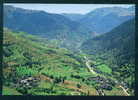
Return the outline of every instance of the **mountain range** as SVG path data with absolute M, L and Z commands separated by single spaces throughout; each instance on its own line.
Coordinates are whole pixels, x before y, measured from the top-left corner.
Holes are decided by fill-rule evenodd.
M 73 14 L 69 13 L 70 14 L 66 13 L 62 13 L 61 15 L 62 15 L 74 21 L 78 21 L 84 17 L 86 15 L 82 14 L 78 14 L 72 13 Z
M 15 7 L 7 5 L 4 5 L 4 27 L 6 27 L 13 30 L 14 31 L 21 31 L 29 33 L 29 34 L 38 35 L 42 37 L 45 37 L 49 39 L 52 39 L 60 41 L 60 46 L 72 49 L 74 49 L 74 47 L 78 48 L 84 41 L 93 37 L 98 34 L 98 35 L 109 31 L 117 26 L 122 23 L 128 20 L 133 18 L 135 14 L 133 6 L 128 8 L 115 7 L 99 8 L 84 15 L 78 14 L 56 14 L 50 13 L 43 11 L 29 10 Z
M 29 34 L 38 35 L 42 37 L 45 37 L 49 39 L 54 39 L 61 40 L 63 46 L 65 44 L 71 47 L 70 44 L 80 43 L 82 41 L 92 36 L 91 34 L 92 32 L 90 31 L 84 26 L 77 22 L 71 20 L 61 15 L 57 14 L 53 14 L 42 11 L 38 11 L 30 10 L 23 9 L 10 6 L 4 6 L 4 27 L 6 27 L 15 31 L 21 31 L 29 33 Z
M 132 6 L 128 8 L 116 7 L 110 7 L 98 8 L 84 15 L 74 14 L 75 15 L 71 14 L 70 15 L 68 14 L 64 14 L 64 15 L 72 20 L 74 20 L 81 23 L 94 32 L 99 35 L 100 34 L 105 33 L 110 31 L 117 26 L 122 23 L 130 19 L 134 18 L 135 12 L 135 8 L 136 7 Z

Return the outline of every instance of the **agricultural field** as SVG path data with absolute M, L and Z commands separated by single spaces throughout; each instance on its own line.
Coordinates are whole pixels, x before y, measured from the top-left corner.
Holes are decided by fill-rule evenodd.
M 100 71 L 101 72 L 106 73 L 104 74 L 94 74 L 90 72 L 85 64 L 85 61 L 81 54 L 75 54 L 75 55 L 70 51 L 64 48 L 60 48 L 56 47 L 56 48 L 47 46 L 49 42 L 48 40 L 46 45 L 43 41 L 39 41 L 39 39 L 30 35 L 29 36 L 24 33 L 16 33 L 9 30 L 5 30 L 4 33 L 4 59 L 4 63 L 3 61 L 4 69 L 3 67 L 4 81 L 3 94 L 6 95 L 60 95 L 102 95 L 97 92 L 97 87 L 99 87 L 103 84 L 109 84 L 103 82 L 108 79 L 112 80 L 112 78 L 104 78 L 107 72 L 107 74 L 111 74 L 112 70 L 107 66 L 103 64 L 97 66 L 95 69 Z M 123 91 L 119 89 L 114 86 L 110 86 L 114 88 L 113 89 L 112 91 L 121 91 L 124 96 Z M 105 95 L 111 95 L 111 90 L 105 89 Z M 104 81 L 98 79 L 92 79 L 95 78 L 99 76 Z M 90 64 L 93 65 L 97 65 L 91 62 Z M 97 61 L 92 61 L 95 62 Z
M 34 96 L 39 95 L 43 96 L 56 95 L 77 96 L 75 95 L 84 96 L 134 96 L 135 84 L 135 5 L 131 4 L 126 6 L 126 5 L 117 5 L 112 4 L 108 5 L 100 4 L 99 6 L 92 4 L 87 5 L 71 4 L 66 4 L 66 6 L 61 4 L 43 4 L 45 5 L 37 4 L 17 4 L 12 4 L 4 4 L 3 19 L 4 23 L 3 28 L 3 49 L 2 68 L 3 76 L 2 80 L 3 84 L 2 89 L 2 95 L 32 95 Z M 34 6 L 37 6 L 37 10 Z M 30 8 L 25 8 L 28 6 Z M 50 11 L 56 9 L 52 12 Z

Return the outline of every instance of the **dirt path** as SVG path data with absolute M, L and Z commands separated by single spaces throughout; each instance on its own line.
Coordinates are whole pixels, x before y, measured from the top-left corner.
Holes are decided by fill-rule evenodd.
M 89 63 L 90 63 L 90 61 L 85 55 L 84 58 L 86 61 L 86 66 L 91 73 L 93 74 L 97 74 L 93 69 Z M 97 94 L 104 96 L 105 96 L 105 93 L 101 90 L 97 90 L 96 88 Z
M 96 89 L 98 95 L 101 96 L 105 96 L 105 92 L 104 94 L 103 90 L 99 89 Z
M 90 60 L 86 61 L 86 65 L 90 72 L 94 73 L 92 74 L 97 74 L 89 64 L 90 61 L 88 61 Z
M 126 95 L 126 96 L 130 96 L 130 95 L 124 87 L 120 85 L 119 87 L 122 88 L 122 89 Z
M 90 59 L 89 61 L 85 55 L 84 58 L 86 60 L 86 64 L 85 62 L 87 69 L 88 67 L 88 70 L 94 74 L 97 74 L 93 69 L 90 64 L 89 65 Z
M 97 74 L 93 69 L 89 63 L 90 61 L 85 55 L 84 58 L 86 60 L 86 64 L 85 62 L 87 69 L 88 67 L 88 70 L 94 74 Z M 124 87 L 120 85 L 119 87 L 123 90 L 127 97 L 128 96 L 130 95 Z M 103 92 L 102 91 L 102 90 L 97 90 L 97 92 L 99 95 L 103 95 L 104 97 L 105 93 Z M 80 49 L 80 54 L 82 52 Z

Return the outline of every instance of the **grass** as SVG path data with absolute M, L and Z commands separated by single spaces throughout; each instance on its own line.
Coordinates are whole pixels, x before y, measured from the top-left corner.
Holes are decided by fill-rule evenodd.
M 121 88 L 114 87 L 111 91 L 104 90 L 104 93 L 108 96 L 126 96 L 124 92 L 124 90 L 123 92 Z
M 110 69 L 107 65 L 103 64 L 98 66 L 97 65 L 97 69 L 101 71 L 102 72 L 110 74 L 112 73 L 111 67 Z
M 16 90 L 16 89 L 5 86 L 3 86 L 3 95 L 23 95 Z
M 22 35 L 21 34 L 17 35 L 18 34 L 10 32 L 4 34 L 4 44 L 6 44 L 7 45 L 3 47 L 10 52 L 11 52 L 11 55 L 3 57 L 5 65 L 3 71 L 4 78 L 5 83 L 10 81 L 10 82 L 15 79 L 18 80 L 23 76 L 27 75 L 36 76 L 43 76 L 40 81 L 39 85 L 31 89 L 28 89 L 28 93 L 32 94 L 33 95 L 97 95 L 95 88 L 91 85 L 88 85 L 84 80 L 90 77 L 96 76 L 87 70 L 87 68 L 85 65 L 85 63 L 83 55 L 79 54 L 79 55 L 75 54 L 75 55 L 70 51 L 64 48 L 60 48 L 47 46 L 47 45 L 49 41 L 47 39 L 46 43 L 41 40 L 41 42 L 39 39 L 35 39 L 36 37 L 27 36 L 27 34 L 22 37 Z M 12 89 L 8 87 L 4 87 L 3 90 L 4 95 L 16 95 L 20 94 L 16 89 Z M 103 72 L 108 73 L 112 73 L 111 69 L 107 66 L 103 64 L 102 65 L 100 60 L 101 65 L 97 66 L 98 69 Z M 96 64 L 97 64 L 98 60 L 97 62 L 96 60 L 91 63 Z M 81 86 L 79 89 L 76 84 L 80 84 Z M 34 63 L 34 62 L 36 63 L 32 65 L 29 63 Z M 11 82 L 15 85 L 17 83 Z M 56 82 L 54 81 L 52 80 L 56 80 Z M 40 64 L 35 64 L 38 63 Z M 104 74 L 99 74 L 102 75 Z M 65 82 L 62 81 L 64 80 Z

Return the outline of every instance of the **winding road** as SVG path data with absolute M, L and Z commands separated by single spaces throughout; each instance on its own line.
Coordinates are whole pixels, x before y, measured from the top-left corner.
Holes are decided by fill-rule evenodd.
M 91 73 L 93 74 L 97 74 L 93 69 L 89 63 L 90 63 L 90 61 L 85 55 L 84 58 L 86 60 L 85 65 L 86 63 L 86 66 Z M 126 96 L 130 96 L 130 95 L 124 87 L 120 85 L 119 87 L 123 90 Z M 97 90 L 98 94 L 100 95 L 100 94 L 104 96 L 106 94 L 101 90 Z M 81 53 L 82 53 L 81 49 L 80 52 Z
M 130 95 L 124 87 L 120 85 L 119 87 L 122 88 L 122 89 L 126 95 L 126 96 L 130 96 Z
M 85 55 L 84 58 L 86 60 L 86 64 L 85 62 L 87 69 L 88 67 L 88 69 L 92 74 L 96 74 L 97 76 L 97 74 L 93 69 L 89 63 L 90 63 L 90 61 Z M 98 89 L 98 91 L 96 88 L 97 94 L 104 96 L 105 96 L 105 93 L 101 90 Z
M 85 55 L 84 58 L 86 61 L 86 66 L 91 73 L 92 71 L 92 74 L 97 74 L 93 69 L 90 64 L 89 65 L 90 59 L 89 61 Z

